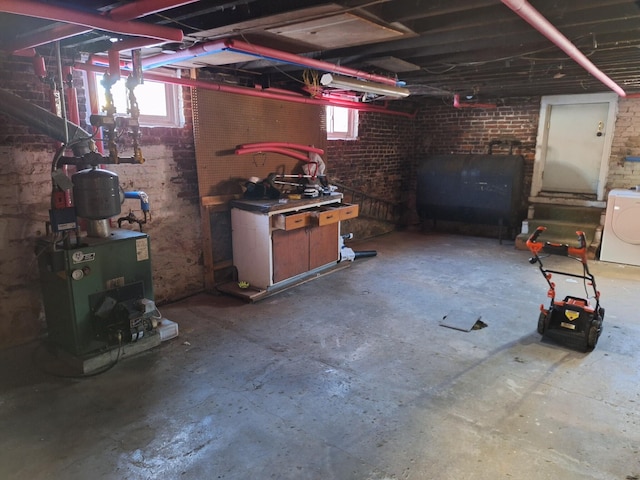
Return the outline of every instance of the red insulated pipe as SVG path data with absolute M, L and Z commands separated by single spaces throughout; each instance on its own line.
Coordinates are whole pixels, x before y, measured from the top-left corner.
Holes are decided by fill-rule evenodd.
M 530 4 L 525 0 L 500 0 L 518 15 L 556 45 L 580 65 L 588 72 L 620 96 L 625 97 L 626 95 L 623 89 L 599 69 L 568 39 L 540 13 Z
M 317 153 L 321 155 L 324 154 L 324 150 L 316 147 L 305 145 L 292 143 L 282 142 L 253 142 L 255 143 L 244 144 L 237 147 L 240 149 L 251 149 L 263 147 L 272 147 L 287 148 L 304 151 Z
M 351 76 L 389 85 L 397 86 L 397 82 L 395 79 L 345 67 L 323 61 L 313 59 L 265 47 L 259 46 L 236 40 L 229 39 L 226 42 L 229 48 L 263 57 L 272 58 L 286 62 L 310 67 L 319 70 Z
M 119 80 L 121 78 L 120 73 L 120 55 L 118 50 L 108 50 L 108 64 L 109 62 L 108 72 L 112 80 L 115 81 Z
M 269 152 L 274 153 L 278 153 L 287 156 L 309 163 L 310 159 L 305 155 L 299 152 L 293 151 L 285 148 L 271 147 L 261 147 L 257 148 L 245 148 L 247 149 L 240 148 L 235 150 L 236 155 L 244 154 L 261 153 L 265 153 Z
M 291 95 L 285 95 L 278 93 L 273 93 L 263 90 L 212 83 L 184 78 L 178 78 L 145 72 L 144 77 L 146 79 L 158 82 L 190 87 L 236 94 L 304 104 L 327 106 L 341 106 L 347 108 L 352 108 L 361 111 L 401 116 L 409 118 L 415 118 L 416 112 L 412 113 L 389 110 L 388 109 L 358 102 L 344 101 L 335 99 L 331 100 L 317 99 Z M 76 64 L 74 68 L 100 73 L 105 73 L 107 69 L 104 67 L 83 63 L 85 64 Z M 123 73 L 129 74 L 125 70 Z
M 60 40 L 91 31 L 92 30 L 79 25 L 69 24 L 62 24 L 42 32 L 34 33 L 21 39 L 20 41 L 13 44 L 8 48 L 16 51 L 15 54 L 23 54 L 26 56 L 30 56 L 28 49 L 47 43 Z M 171 0 L 138 0 L 112 9 L 108 13 L 111 19 L 118 21 L 126 21 L 145 16 L 150 14 L 195 2 L 196 0 L 185 0 L 181 1 Z
M 178 29 L 162 26 L 138 22 L 120 21 L 114 21 L 102 15 L 88 13 L 30 0 L 3 0 L 0 4 L 0 12 L 10 13 L 20 15 L 68 23 L 126 35 L 155 38 L 169 42 L 182 42 L 184 33 Z
M 348 76 L 360 78 L 379 83 L 396 86 L 397 82 L 395 79 L 345 67 L 330 63 L 266 47 L 259 46 L 232 39 L 211 41 L 173 54 L 159 54 L 145 58 L 143 62 L 143 68 L 154 68 L 172 63 L 181 60 L 189 59 L 219 51 L 229 50 L 258 57 L 273 59 L 284 62 L 308 67 L 323 71 L 342 74 Z

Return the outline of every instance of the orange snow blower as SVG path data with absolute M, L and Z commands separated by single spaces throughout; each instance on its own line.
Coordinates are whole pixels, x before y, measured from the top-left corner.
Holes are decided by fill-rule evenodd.
M 551 299 L 549 307 L 545 308 L 544 304 L 540 306 L 540 312 L 537 330 L 543 337 L 547 337 L 571 347 L 586 351 L 591 350 L 595 347 L 601 333 L 605 309 L 600 306 L 600 294 L 597 289 L 595 279 L 588 267 L 586 252 L 586 240 L 584 232 L 577 231 L 579 246 L 573 247 L 566 244 L 553 243 L 549 242 L 541 243 L 537 239 L 547 228 L 540 225 L 525 243 L 534 256 L 528 260 L 532 264 L 538 264 L 540 270 L 549 286 L 547 296 Z M 556 285 L 551 280 L 553 274 L 582 279 L 587 297 L 582 298 L 567 295 L 562 301 L 556 300 Z M 582 266 L 582 274 L 546 269 L 539 254 L 564 256 L 574 259 L 580 262 Z M 588 287 L 592 287 L 595 305 L 591 305 L 589 296 Z

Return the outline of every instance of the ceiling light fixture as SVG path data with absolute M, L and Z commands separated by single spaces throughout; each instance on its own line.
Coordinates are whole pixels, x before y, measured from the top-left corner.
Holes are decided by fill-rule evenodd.
M 403 98 L 409 96 L 410 92 L 408 89 L 396 86 L 364 81 L 353 78 L 336 75 L 329 73 L 325 73 L 321 78 L 320 82 L 324 87 L 341 88 L 361 92 L 375 94 L 393 98 Z

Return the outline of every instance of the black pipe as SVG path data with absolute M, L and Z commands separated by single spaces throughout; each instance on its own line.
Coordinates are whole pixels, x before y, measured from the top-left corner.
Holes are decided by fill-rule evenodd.
M 77 157 L 81 157 L 91 151 L 91 134 L 87 132 L 77 125 L 61 118 L 41 107 L 33 104 L 22 98 L 4 89 L 0 89 L 0 112 L 4 113 L 14 118 L 35 129 L 41 133 L 61 142 L 67 142 Z M 68 139 L 65 135 L 68 130 Z
M 367 251 L 358 251 L 354 252 L 355 254 L 355 259 L 362 258 L 370 257 L 374 257 L 377 255 L 377 251 L 373 250 L 369 250 Z

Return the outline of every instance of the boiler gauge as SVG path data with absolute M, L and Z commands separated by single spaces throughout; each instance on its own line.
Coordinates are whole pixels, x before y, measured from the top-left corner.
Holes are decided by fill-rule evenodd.
M 84 257 L 84 255 L 82 251 L 77 251 L 73 253 L 72 258 L 75 263 L 78 263 L 82 261 Z
M 71 271 L 71 275 L 74 280 L 81 280 L 84 276 L 84 274 L 83 270 L 79 269 L 78 269 Z

